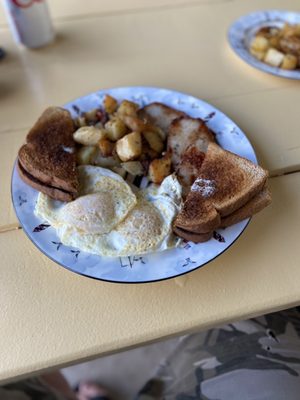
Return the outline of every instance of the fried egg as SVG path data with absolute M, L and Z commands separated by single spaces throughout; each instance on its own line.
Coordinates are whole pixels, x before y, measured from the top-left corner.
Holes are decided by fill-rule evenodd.
M 64 203 L 53 200 L 46 195 L 41 193 L 39 194 L 35 212 L 39 216 L 45 219 L 54 227 L 66 224 L 72 226 L 81 233 L 104 234 L 109 232 L 121 222 L 135 205 L 137 201 L 136 197 L 128 184 L 118 175 L 109 170 L 100 167 L 90 166 L 79 166 L 78 170 L 80 189 L 78 198 L 72 202 Z
M 174 175 L 167 176 L 160 186 L 152 184 L 148 188 L 140 190 L 134 190 L 135 194 L 131 193 L 135 198 L 135 202 L 130 202 L 131 207 L 127 207 L 127 214 L 123 219 L 113 218 L 114 212 L 101 210 L 101 218 L 96 204 L 103 203 L 108 204 L 112 203 L 101 197 L 102 201 L 98 203 L 97 196 L 101 196 L 107 192 L 101 190 L 106 184 L 100 185 L 95 174 L 90 174 L 89 167 L 79 167 L 84 169 L 80 174 L 81 193 L 83 196 L 74 201 L 58 207 L 55 201 L 49 200 L 44 194 L 38 204 L 43 204 L 43 217 L 56 228 L 58 236 L 63 244 L 74 247 L 87 252 L 103 256 L 112 257 L 138 255 L 156 251 L 161 251 L 178 246 L 181 240 L 172 233 L 172 222 L 178 211 L 181 204 L 181 186 Z M 125 189 L 121 195 L 121 190 L 115 193 L 121 203 L 125 195 Z M 113 221 L 114 225 L 105 222 L 105 230 L 102 226 L 102 221 Z M 124 209 L 127 204 L 126 199 L 122 205 Z M 119 180 L 127 184 L 122 178 L 118 176 Z M 38 214 L 42 216 L 39 205 Z M 95 193 L 96 185 L 98 188 Z

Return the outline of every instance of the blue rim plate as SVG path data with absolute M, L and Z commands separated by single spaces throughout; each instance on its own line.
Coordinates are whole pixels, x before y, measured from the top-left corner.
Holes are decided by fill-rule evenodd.
M 183 242 L 181 247 L 161 252 L 138 256 L 115 258 L 102 257 L 84 252 L 74 248 L 62 245 L 53 228 L 33 214 L 37 198 L 38 192 L 23 182 L 20 178 L 15 165 L 12 175 L 11 189 L 13 202 L 16 214 L 25 232 L 34 244 L 48 257 L 60 265 L 74 272 L 88 277 L 110 282 L 123 283 L 142 283 L 158 281 L 179 276 L 203 266 L 221 254 L 232 245 L 245 229 L 249 221 L 248 219 L 228 228 L 218 230 L 212 239 L 205 243 L 197 244 L 189 242 Z M 181 93 L 165 89 L 146 87 L 124 87 L 97 91 L 75 100 L 63 106 L 75 117 L 79 111 L 87 111 L 101 105 L 104 97 L 107 93 L 120 100 L 125 99 L 133 100 L 143 106 L 154 101 L 158 101 L 181 110 L 194 117 L 199 117 L 205 120 L 208 126 L 216 133 L 217 139 L 222 147 L 257 163 L 256 155 L 246 136 L 234 122 L 213 106 L 197 98 Z
M 250 65 L 264 72 L 281 77 L 291 79 L 300 80 L 300 69 L 292 70 L 286 70 L 279 68 L 270 66 L 267 64 L 255 58 L 249 51 L 250 44 L 256 33 L 260 28 L 267 26 L 273 26 L 282 27 L 286 21 L 291 24 L 300 24 L 300 13 L 281 10 L 267 10 L 263 11 L 259 11 L 243 16 L 234 22 L 229 29 L 228 34 L 228 39 L 231 46 L 235 53 Z

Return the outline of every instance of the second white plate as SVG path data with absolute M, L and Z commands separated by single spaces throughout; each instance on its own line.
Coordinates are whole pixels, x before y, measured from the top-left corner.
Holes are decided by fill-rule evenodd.
M 280 10 L 267 10 L 265 11 L 259 11 L 241 17 L 232 24 L 228 32 L 228 39 L 231 46 L 235 53 L 252 66 L 262 71 L 284 78 L 300 80 L 300 69 L 292 70 L 286 70 L 279 68 L 273 67 L 255 58 L 249 51 L 250 44 L 256 33 L 261 27 L 272 26 L 282 27 L 285 22 L 292 24 L 300 24 L 300 13 Z

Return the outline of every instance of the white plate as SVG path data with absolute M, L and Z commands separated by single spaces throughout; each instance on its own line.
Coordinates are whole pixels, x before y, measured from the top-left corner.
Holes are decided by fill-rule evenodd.
M 90 254 L 62 245 L 53 228 L 33 214 L 37 198 L 38 192 L 26 184 L 21 180 L 15 166 L 12 177 L 12 198 L 17 216 L 24 230 L 35 245 L 52 260 L 72 271 L 89 277 L 112 282 L 132 283 L 151 282 L 175 277 L 197 269 L 215 258 L 226 250 L 243 232 L 249 221 L 245 220 L 231 227 L 217 231 L 214 238 L 203 244 L 183 243 L 182 247 L 158 253 L 152 253 L 145 256 L 137 256 L 117 258 L 108 258 Z M 219 143 L 222 147 L 242 156 L 256 163 L 257 162 L 254 150 L 245 135 L 234 122 L 214 107 L 201 100 L 188 95 L 165 89 L 144 87 L 126 87 L 99 91 L 80 98 L 65 105 L 75 118 L 77 114 L 76 110 L 87 111 L 101 105 L 105 94 L 108 93 L 119 100 L 128 99 L 138 102 L 142 106 L 152 102 L 158 101 L 183 111 L 193 117 L 199 117 L 207 121 L 207 125 L 215 132 Z
M 228 34 L 228 40 L 233 50 L 245 61 L 252 66 L 265 72 L 278 76 L 291 79 L 300 79 L 300 69 L 292 70 L 286 70 L 279 68 L 270 66 L 264 62 L 260 61 L 250 54 L 249 50 L 250 44 L 256 33 L 260 28 L 267 26 L 273 26 L 282 27 L 286 21 L 291 24 L 300 24 L 300 13 L 278 10 L 267 10 L 265 11 L 260 11 L 249 14 L 240 18 L 231 25 Z

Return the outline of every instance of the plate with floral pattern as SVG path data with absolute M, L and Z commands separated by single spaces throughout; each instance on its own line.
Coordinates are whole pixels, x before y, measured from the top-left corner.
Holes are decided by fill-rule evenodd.
M 281 10 L 266 10 L 252 13 L 241 17 L 232 24 L 228 32 L 228 39 L 232 48 L 237 55 L 250 65 L 260 70 L 280 77 L 299 80 L 300 78 L 300 69 L 290 70 L 286 70 L 278 67 L 274 67 L 256 59 L 249 51 L 250 44 L 258 30 L 263 27 L 277 27 L 281 28 L 286 22 L 293 25 L 300 24 L 300 13 Z
M 204 243 L 196 244 L 189 242 L 183 241 L 180 247 L 160 252 L 143 255 L 135 255 L 128 257 L 121 257 L 109 258 L 87 253 L 62 244 L 59 239 L 54 228 L 34 214 L 35 205 L 37 200 L 38 192 L 22 181 L 15 165 L 12 176 L 12 199 L 16 214 L 24 231 L 34 244 L 48 257 L 60 265 L 76 273 L 89 277 L 105 281 L 121 283 L 142 283 L 162 280 L 179 276 L 203 266 L 221 254 L 233 244 L 242 233 L 248 224 L 249 219 L 227 228 L 215 231 L 212 239 Z M 78 114 L 101 106 L 105 95 L 109 94 L 120 101 L 126 99 L 136 102 L 141 106 L 157 101 L 185 112 L 192 117 L 198 117 L 203 119 L 211 130 L 215 132 L 217 140 L 222 147 L 257 163 L 256 155 L 247 137 L 233 121 L 213 106 L 199 99 L 189 95 L 165 89 L 148 87 L 124 87 L 97 91 L 72 101 L 64 106 L 75 118 Z

